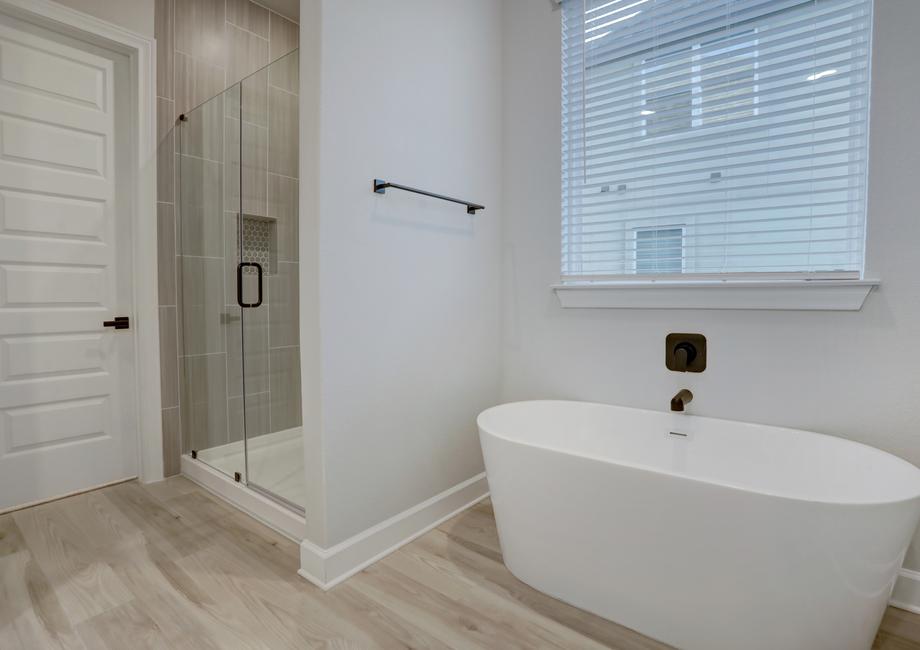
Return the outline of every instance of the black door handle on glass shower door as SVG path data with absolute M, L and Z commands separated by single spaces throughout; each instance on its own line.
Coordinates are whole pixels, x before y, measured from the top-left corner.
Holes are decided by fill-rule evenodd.
M 263 281 L 262 277 L 263 273 L 262 267 L 259 263 L 251 262 L 240 262 L 237 268 L 237 299 L 238 305 L 242 308 L 254 308 L 258 307 L 262 304 L 263 294 Z M 243 299 L 243 271 L 244 267 L 255 267 L 257 274 L 257 285 L 258 291 L 257 298 L 257 302 L 253 303 L 246 303 Z

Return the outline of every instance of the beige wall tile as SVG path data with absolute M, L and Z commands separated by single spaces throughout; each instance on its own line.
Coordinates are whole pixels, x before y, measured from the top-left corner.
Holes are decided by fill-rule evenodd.
M 267 128 L 243 121 L 241 126 L 240 121 L 233 118 L 225 118 L 225 136 L 228 149 L 226 171 L 225 206 L 228 211 L 236 212 L 240 210 L 245 214 L 261 216 L 265 216 L 267 208 L 267 180 L 268 132 Z M 241 179 L 243 184 L 242 204 L 238 190 Z M 242 175 L 236 157 L 242 155 Z M 242 147 L 238 144 L 242 136 Z
M 157 141 L 158 145 L 164 142 L 165 139 L 174 133 L 175 125 L 175 116 L 174 109 L 175 105 L 173 101 L 158 96 L 157 101 Z
M 249 76 L 240 84 L 240 101 L 242 108 L 243 121 L 262 126 L 268 126 L 268 81 L 269 75 L 267 69 L 263 69 Z
M 245 214 L 266 216 L 266 202 L 268 155 L 268 129 L 243 121 L 241 130 L 242 144 L 241 152 L 242 168 L 242 209 Z
M 270 346 L 273 348 L 298 345 L 299 339 L 299 265 L 295 262 L 280 262 L 278 266 L 278 273 L 269 278 L 268 287 Z
M 227 29 L 227 85 L 238 82 L 269 64 L 269 41 L 252 33 L 228 24 Z
M 179 251 L 181 255 L 190 255 L 212 257 L 222 257 L 224 248 L 223 235 L 223 167 L 221 163 L 194 157 L 179 155 L 179 181 L 177 209 L 177 218 L 179 222 Z
M 172 203 L 175 199 L 174 185 L 175 181 L 175 175 L 173 153 L 175 149 L 175 134 L 172 117 L 174 109 L 174 103 L 169 100 L 157 98 L 157 201 Z
M 288 91 L 297 94 L 299 91 L 299 52 L 292 52 L 277 60 L 272 63 L 269 68 L 269 81 L 271 85 Z
M 279 14 L 272 12 L 270 18 L 270 33 L 269 38 L 271 47 L 270 52 L 273 61 L 297 48 L 299 39 L 299 26 L 295 23 L 282 17 Z
M 262 38 L 269 39 L 269 10 L 248 0 L 226 0 L 227 21 L 239 27 L 254 33 Z
M 174 209 L 174 205 L 169 203 L 157 203 L 157 240 L 158 262 L 158 300 L 160 305 L 177 305 L 177 299 L 175 269 L 176 243 L 176 231 Z
M 225 0 L 176 0 L 175 15 L 175 46 L 177 51 L 218 66 L 223 65 L 226 50 L 225 9 Z
M 227 209 L 224 213 L 224 248 L 225 290 L 225 303 L 229 306 L 237 306 L 237 281 L 236 276 L 240 253 L 239 249 L 240 229 L 238 213 Z M 236 317 L 240 315 L 237 310 Z M 247 297 L 252 294 L 246 293 Z
M 289 93 L 270 86 L 269 91 L 269 149 L 268 172 L 294 177 L 298 176 L 299 137 L 298 128 L 298 104 L 297 97 Z
M 276 219 L 277 237 L 277 253 L 279 262 L 298 261 L 299 227 L 299 219 L 298 180 L 274 174 L 269 174 L 267 188 L 267 215 Z
M 199 356 L 182 358 L 181 424 L 183 435 L 183 443 L 189 449 L 204 449 L 228 442 L 227 398 L 226 387 L 226 358 L 224 354 L 211 354 Z
M 177 311 L 176 315 L 177 321 L 177 344 L 178 356 L 183 356 L 185 348 L 182 327 L 184 314 L 183 313 L 184 298 L 185 292 L 182 283 L 183 258 L 177 255 L 174 266 L 177 283 L 177 303 L 176 307 Z
M 244 386 L 247 393 L 268 392 L 269 385 L 268 308 L 264 305 L 258 308 L 228 308 L 227 312 L 237 317 L 242 317 L 242 321 L 238 321 L 228 324 L 226 328 L 228 351 L 228 396 L 233 397 L 243 395 Z M 244 280 L 254 281 L 255 276 L 251 274 L 244 274 Z M 245 353 L 245 367 L 242 361 L 242 353 Z M 242 377 L 245 370 L 245 385 Z
M 243 411 L 243 397 L 236 397 L 228 399 L 229 423 L 230 429 L 229 433 L 230 441 L 238 441 L 244 438 L 243 423 L 245 419 L 246 427 L 245 431 L 247 439 L 251 439 L 269 432 L 270 395 L 266 393 L 248 394 L 245 399 L 245 417 Z
M 158 96 L 170 99 L 174 99 L 174 90 L 173 67 L 175 46 L 174 41 L 174 0 L 155 0 L 155 36 L 157 43 L 157 77 L 156 84 Z
M 223 91 L 225 86 L 225 68 L 221 65 L 215 65 L 203 60 L 192 57 L 177 51 L 175 57 L 174 73 L 175 79 L 175 96 L 176 104 L 175 109 L 177 113 L 185 113 Z
M 223 258 L 182 257 L 180 261 L 182 290 L 181 295 L 181 311 L 180 328 L 182 336 L 182 347 L 179 353 L 185 355 L 197 355 L 225 351 L 223 315 L 225 308 L 223 297 Z
M 179 406 L 171 408 L 161 410 L 163 438 L 162 443 L 164 466 L 164 476 L 168 477 L 180 474 L 181 440 L 181 416 Z
M 300 426 L 302 421 L 301 404 L 300 352 L 298 347 L 275 349 L 271 350 L 271 382 L 270 386 L 271 408 L 271 431 L 278 431 L 294 427 Z
M 177 310 L 175 306 L 164 306 L 159 308 L 159 318 L 161 389 L 162 408 L 178 407 L 179 403 L 179 389 L 178 360 L 179 350 L 177 338 Z
M 183 154 L 220 162 L 224 160 L 224 138 L 223 121 L 225 97 L 221 93 L 186 114 L 186 120 L 177 123 L 178 151 Z

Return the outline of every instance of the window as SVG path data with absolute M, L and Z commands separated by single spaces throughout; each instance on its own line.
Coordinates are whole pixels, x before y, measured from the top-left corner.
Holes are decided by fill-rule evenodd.
M 644 228 L 635 230 L 635 272 L 642 274 L 673 273 L 681 273 L 683 268 L 683 228 Z
M 731 37 L 716 37 L 681 49 L 675 52 L 646 58 L 642 72 L 643 106 L 639 113 L 644 118 L 645 134 L 652 137 L 728 120 L 755 115 L 756 88 L 755 84 L 756 42 L 753 30 Z M 674 75 L 675 70 L 682 73 Z
M 636 279 L 636 275 L 692 278 L 727 277 L 860 278 L 863 270 L 867 171 L 871 0 L 563 0 L 563 164 L 562 275 L 564 281 Z

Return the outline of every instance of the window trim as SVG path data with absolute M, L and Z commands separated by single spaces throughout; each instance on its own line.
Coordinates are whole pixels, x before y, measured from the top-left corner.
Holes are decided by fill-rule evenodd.
M 877 279 L 814 277 L 803 277 L 784 279 L 743 279 L 738 273 L 728 277 L 716 278 L 674 279 L 674 275 L 655 279 L 639 276 L 637 280 L 571 281 L 550 285 L 563 308 L 675 309 L 835 311 L 859 311 L 871 291 L 882 283 Z

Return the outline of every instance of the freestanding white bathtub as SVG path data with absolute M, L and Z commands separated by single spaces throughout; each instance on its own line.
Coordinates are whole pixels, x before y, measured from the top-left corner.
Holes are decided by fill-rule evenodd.
M 692 416 L 577 402 L 538 401 L 507 404 L 484 411 L 477 420 L 505 564 L 517 578 L 550 595 L 685 650 L 863 650 L 870 649 L 906 549 L 920 517 L 920 470 L 902 459 L 863 444 L 816 433 Z

